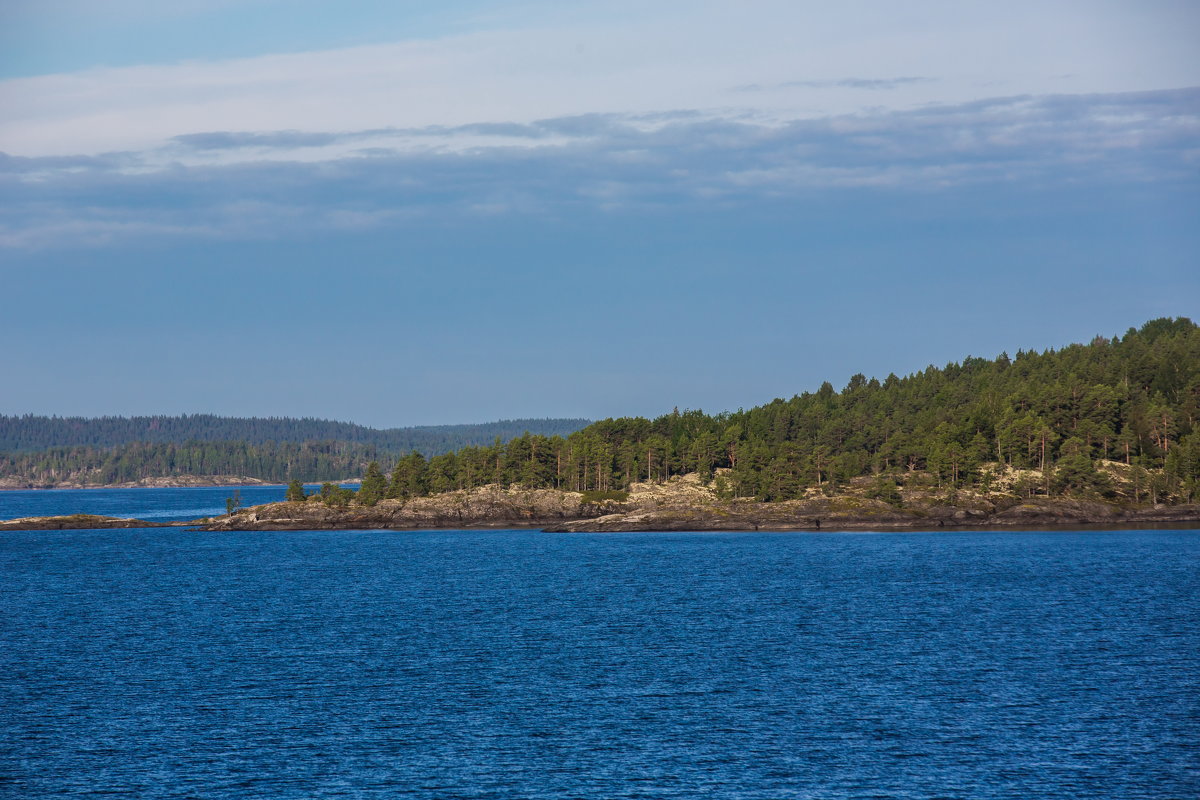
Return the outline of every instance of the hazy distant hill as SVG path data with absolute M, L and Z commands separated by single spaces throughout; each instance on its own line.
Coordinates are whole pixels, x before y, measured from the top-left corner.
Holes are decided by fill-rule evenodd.
M 0 416 L 0 452 L 26 452 L 68 447 L 110 448 L 134 443 L 179 444 L 190 442 L 239 442 L 251 445 L 274 443 L 335 442 L 370 446 L 381 453 L 401 454 L 416 450 L 430 456 L 469 446 L 491 445 L 497 437 L 504 441 L 529 433 L 547 436 L 566 436 L 590 424 L 587 419 L 520 419 L 474 424 L 377 429 L 349 423 L 309 418 L 241 418 L 196 414 L 179 416 L 97 417 Z

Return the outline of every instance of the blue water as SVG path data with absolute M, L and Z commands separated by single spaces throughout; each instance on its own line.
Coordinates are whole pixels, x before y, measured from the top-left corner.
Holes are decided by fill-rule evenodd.
M 0 534 L 0 710 L 0 795 L 6 797 L 307 798 L 1196 798 L 1200 786 L 1200 532 L 803 534 L 547 534 L 536 532 L 312 532 L 211 534 L 155 529 Z
M 86 514 L 134 518 L 155 521 L 187 521 L 226 513 L 226 500 L 236 491 L 240 492 L 244 506 L 283 501 L 287 487 L 279 485 L 265 486 L 243 486 L 153 489 L 147 488 L 119 489 L 85 489 L 0 491 L 0 520 L 14 519 L 23 517 Z M 319 485 L 308 485 L 307 491 L 314 491 Z

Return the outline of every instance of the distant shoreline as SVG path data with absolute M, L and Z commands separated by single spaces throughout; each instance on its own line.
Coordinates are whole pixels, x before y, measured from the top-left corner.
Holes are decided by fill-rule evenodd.
M 0 491 L 53 491 L 76 490 L 131 489 L 170 489 L 193 488 L 251 488 L 277 486 L 283 486 L 287 484 L 262 482 L 251 480 L 242 480 L 234 482 L 160 482 L 149 483 L 139 482 L 130 482 L 115 484 L 91 484 L 65 483 L 50 485 L 29 486 L 0 485 Z
M 72 482 L 65 482 L 52 485 L 13 485 L 0 480 L 0 492 L 9 491 L 52 491 L 75 490 L 125 489 L 223 488 L 252 488 L 287 487 L 285 482 L 266 481 L 247 477 L 231 477 L 225 480 L 218 477 L 209 477 L 192 479 L 186 478 L 150 478 L 137 481 L 112 484 L 84 484 Z M 343 486 L 360 484 L 360 479 L 328 481 Z M 324 481 L 309 481 L 304 485 L 318 485 Z

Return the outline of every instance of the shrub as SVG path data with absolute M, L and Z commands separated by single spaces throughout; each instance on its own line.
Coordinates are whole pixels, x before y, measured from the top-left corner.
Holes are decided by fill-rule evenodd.
M 583 492 L 581 503 L 586 504 L 597 504 L 608 501 L 619 502 L 626 502 L 630 496 L 628 491 L 615 490 L 607 491 L 592 490 Z

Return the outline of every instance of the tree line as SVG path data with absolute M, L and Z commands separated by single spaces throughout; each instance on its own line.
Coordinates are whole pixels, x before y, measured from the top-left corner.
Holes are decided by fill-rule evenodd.
M 52 448 L 38 452 L 0 454 L 0 475 L 27 476 L 33 483 L 51 483 L 88 473 L 94 483 L 118 483 L 156 476 L 234 474 L 274 481 L 329 482 L 367 472 L 374 487 L 359 499 L 404 498 L 493 484 L 598 492 L 621 492 L 637 481 L 660 481 L 691 471 L 716 482 L 719 493 L 774 501 L 801 497 L 815 488 L 831 494 L 864 475 L 878 479 L 878 496 L 894 498 L 896 484 L 989 489 L 997 464 L 1025 471 L 1016 489 L 1023 494 L 1113 496 L 1115 488 L 1097 463 L 1107 459 L 1123 465 L 1135 501 L 1196 501 L 1200 493 L 1200 328 L 1186 318 L 1153 320 L 1122 335 L 1042 352 L 1024 351 L 989 359 L 971 357 L 903 377 L 869 378 L 856 374 L 840 392 L 827 382 L 817 390 L 749 409 L 710 415 L 697 410 L 674 411 L 654 419 L 635 417 L 608 419 L 565 433 L 532 430 L 448 450 L 409 448 L 402 452 L 360 441 L 132 443 L 113 447 Z M 370 469 L 382 476 L 382 489 Z
M 945 488 L 989 488 L 995 473 L 987 464 L 1034 471 L 1015 488 L 1026 495 L 1114 495 L 1115 489 L 1097 463 L 1107 459 L 1125 465 L 1137 500 L 1195 502 L 1200 493 L 1200 329 L 1187 318 L 1154 320 L 1123 335 L 1041 352 L 1023 351 L 993 359 L 970 358 L 903 377 L 889 375 L 884 381 L 855 374 L 840 393 L 827 382 L 817 390 L 747 410 L 712 415 L 677 410 L 656 419 L 624 418 L 602 420 L 565 437 L 531 434 L 427 457 L 416 451 L 392 463 L 386 485 L 362 499 L 404 498 L 492 484 L 602 492 L 625 490 L 635 481 L 659 481 L 694 471 L 709 481 L 722 468 L 720 491 L 770 501 L 802 497 L 814 486 L 831 493 L 862 475 L 879 477 L 884 495 L 893 493 L 896 483 L 923 482 Z
M 490 444 L 497 436 L 506 441 L 527 432 L 551 436 L 566 436 L 586 426 L 591 421 L 583 419 L 518 419 L 476 424 L 377 429 L 349 423 L 309 418 L 240 418 L 196 414 L 178 416 L 104 417 L 10 416 L 0 415 L 0 452 L 25 452 L 62 448 L 86 447 L 102 449 L 145 443 L 187 445 L 199 443 L 237 443 L 268 447 L 283 443 L 338 442 L 374 447 L 380 453 L 403 454 L 415 449 L 431 455 L 453 451 L 465 446 Z
M 336 480 L 360 474 L 368 462 L 387 457 L 377 447 L 327 440 L 323 442 L 249 444 L 245 442 L 134 443 L 108 448 L 86 447 L 57 447 L 34 452 L 0 453 L 0 477 L 14 477 L 35 486 L 71 482 L 105 485 L 130 482 L 155 477 L 233 475 L 283 483 L 293 478 L 308 482 Z

